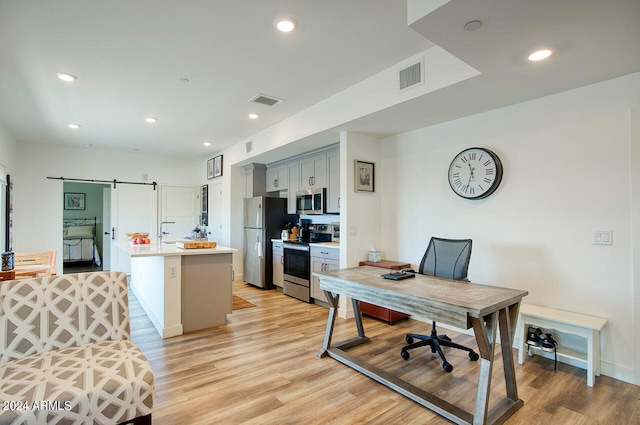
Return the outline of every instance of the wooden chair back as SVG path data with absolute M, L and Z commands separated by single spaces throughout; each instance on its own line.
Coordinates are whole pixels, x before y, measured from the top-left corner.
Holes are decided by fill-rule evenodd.
M 55 265 L 56 261 L 56 251 L 32 252 L 16 252 L 14 255 L 14 266 L 29 265 L 50 265 L 52 268 L 45 273 L 39 275 L 56 275 Z

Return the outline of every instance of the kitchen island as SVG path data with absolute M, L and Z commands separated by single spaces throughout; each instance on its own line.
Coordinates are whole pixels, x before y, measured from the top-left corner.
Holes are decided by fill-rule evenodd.
M 226 323 L 226 315 L 232 312 L 233 253 L 235 249 L 218 246 L 216 248 L 186 249 L 178 248 L 175 243 L 154 243 L 147 245 L 132 245 L 126 240 L 115 241 L 117 247 L 131 257 L 131 289 L 163 339 L 189 332 L 219 325 Z

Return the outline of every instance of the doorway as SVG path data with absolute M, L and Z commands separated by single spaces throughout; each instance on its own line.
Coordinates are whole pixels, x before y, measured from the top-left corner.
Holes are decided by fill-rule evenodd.
M 104 201 L 103 196 L 104 188 L 110 188 L 109 184 L 90 183 L 66 181 L 63 184 L 63 249 L 62 254 L 64 274 L 95 271 L 101 271 L 104 267 L 103 257 L 104 237 Z

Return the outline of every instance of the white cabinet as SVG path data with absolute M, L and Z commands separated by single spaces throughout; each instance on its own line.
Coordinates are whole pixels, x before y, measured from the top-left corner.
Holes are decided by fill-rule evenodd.
M 272 241 L 272 255 L 273 277 L 273 284 L 278 287 L 282 288 L 283 284 L 283 246 L 282 242 L 278 241 Z
M 288 189 L 288 214 L 297 214 L 296 197 L 296 193 L 299 189 L 299 161 L 295 161 L 288 164 L 288 176 L 289 180 Z
M 340 213 L 340 153 L 338 148 L 327 153 L 327 173 L 328 177 L 326 209 L 327 213 Z
M 327 186 L 327 157 L 326 153 L 321 153 L 310 157 L 301 159 L 300 162 L 300 190 L 305 190 L 311 188 L 322 188 Z
M 339 261 L 340 253 L 339 247 L 331 247 L 320 245 L 311 245 L 310 250 L 310 259 L 312 272 L 325 272 L 339 269 L 340 265 Z M 312 298 L 325 302 L 328 302 L 324 293 L 320 288 L 319 279 L 311 274 L 310 293 Z
M 267 192 L 278 191 L 288 189 L 289 183 L 289 168 L 288 164 L 284 164 L 276 167 L 268 168 L 266 174 L 267 181 L 266 184 L 267 188 Z

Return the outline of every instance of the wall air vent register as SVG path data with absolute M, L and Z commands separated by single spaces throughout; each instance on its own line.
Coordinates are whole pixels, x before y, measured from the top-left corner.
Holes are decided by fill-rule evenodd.
M 399 91 L 402 92 L 420 85 L 424 84 L 424 60 L 420 59 L 419 61 L 413 63 L 408 66 L 406 66 L 398 71 L 398 77 Z

